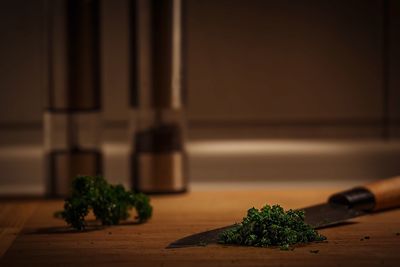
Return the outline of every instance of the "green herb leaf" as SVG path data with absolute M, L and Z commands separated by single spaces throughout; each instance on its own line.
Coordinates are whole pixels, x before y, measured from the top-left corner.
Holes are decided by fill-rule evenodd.
M 291 245 L 316 241 L 322 241 L 327 239 L 321 235 L 309 225 L 304 222 L 305 215 L 304 211 L 300 211 L 290 210 L 286 211 L 278 205 L 271 206 L 266 205 L 261 209 L 259 210 L 254 207 L 248 210 L 247 215 L 241 223 L 230 229 L 226 230 L 219 235 L 219 243 L 226 244 L 233 244 L 247 246 L 268 247 L 277 246 L 282 250 L 289 250 Z
M 72 183 L 72 187 L 71 196 L 66 199 L 64 205 L 64 210 L 55 213 L 56 217 L 64 219 L 69 225 L 78 230 L 84 230 L 86 226 L 85 219 L 91 209 L 97 218 L 104 225 L 114 225 L 129 217 L 129 212 L 132 208 L 136 208 L 138 222 L 144 222 L 150 218 L 152 214 L 152 207 L 149 198 L 145 195 L 141 193 L 134 193 L 130 191 L 126 191 L 122 185 L 110 185 L 102 176 L 77 176 Z

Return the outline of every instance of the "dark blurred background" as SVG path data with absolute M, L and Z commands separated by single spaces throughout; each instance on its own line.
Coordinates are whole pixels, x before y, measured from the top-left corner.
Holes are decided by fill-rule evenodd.
M 190 156 L 191 176 L 193 182 L 236 182 L 251 181 L 300 182 L 342 181 L 350 183 L 397 174 L 400 172 L 400 45 L 400 1 L 369 0 L 186 0 L 185 34 L 187 38 L 188 148 Z M 44 102 L 48 78 L 47 53 L 48 45 L 45 0 L 0 0 L 0 151 L 0 193 L 39 193 L 43 191 L 42 124 Z M 128 0 L 103 0 L 101 40 L 104 132 L 105 173 L 112 181 L 127 184 L 126 148 L 129 113 L 128 89 L 129 61 Z

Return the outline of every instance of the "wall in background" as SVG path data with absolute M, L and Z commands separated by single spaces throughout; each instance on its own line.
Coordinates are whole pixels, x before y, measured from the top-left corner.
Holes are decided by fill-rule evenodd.
M 321 137 L 326 138 L 349 137 L 381 137 L 390 126 L 383 126 L 389 116 L 394 118 L 398 110 L 388 108 L 390 101 L 396 101 L 396 87 L 399 71 L 384 61 L 387 52 L 391 58 L 396 52 L 396 45 L 391 45 L 392 51 L 387 51 L 384 41 L 393 42 L 399 35 L 399 29 L 392 25 L 395 13 L 385 14 L 385 1 L 328 1 L 308 0 L 304 1 L 246 1 L 192 1 L 188 10 L 189 68 L 189 109 L 190 123 L 196 130 L 196 136 L 208 138 L 230 136 L 237 138 L 249 136 L 256 137 Z M 386 87 L 385 68 L 391 68 L 393 83 Z M 385 37 L 386 32 L 391 34 L 390 38 Z
M 0 3 L 0 62 L 0 144 L 19 143 L 28 143 L 37 142 L 42 139 L 40 119 L 41 120 L 44 101 L 44 91 L 47 85 L 46 81 L 47 77 L 46 62 L 44 56 L 45 52 L 46 32 L 46 25 L 44 19 L 44 1 L 40 0 L 26 1 L 21 0 L 9 1 L 2 0 Z
M 301 180 L 324 181 L 329 180 L 353 182 L 398 174 L 400 123 L 400 25 L 400 0 L 338 0 L 332 1 L 310 0 L 186 0 L 187 59 L 189 136 L 193 142 L 189 144 L 191 179 L 195 181 L 290 181 Z M 5 175 L 0 180 L 0 193 L 42 193 L 44 186 L 42 140 L 42 113 L 47 85 L 47 26 L 45 8 L 49 0 L 0 0 L 0 146 L 0 168 Z M 106 141 L 123 141 L 127 139 L 129 57 L 128 0 L 102 0 L 102 83 Z M 111 181 L 129 184 L 128 147 L 124 144 L 109 143 L 104 145 L 105 174 Z M 237 141 L 208 139 L 244 139 L 249 138 L 289 138 L 352 139 L 341 142 L 296 140 L 247 140 Z M 388 134 L 395 142 L 381 142 Z M 374 139 L 363 142 L 353 142 L 361 138 Z M 11 143 L 22 146 L 8 147 Z
M 371 120 L 378 120 L 382 115 L 382 56 L 381 47 L 382 9 L 379 1 L 280 1 L 246 1 L 213 1 L 212 7 L 208 1 L 194 1 L 188 15 L 189 53 L 191 100 L 190 112 L 192 120 L 237 121 L 278 121 Z M 203 103 L 207 103 L 207 109 L 203 108 Z
M 390 39 L 388 56 L 391 60 L 388 62 L 389 68 L 389 98 L 389 111 L 391 123 L 391 132 L 392 136 L 400 136 L 400 72 L 400 17 L 398 12 L 395 11 L 400 10 L 400 1 L 390 1 L 391 6 L 389 18 L 390 18 L 389 22 L 390 28 L 387 30 L 390 35 Z
M 400 47 L 399 20 L 394 11 L 400 4 L 392 0 L 387 2 L 391 8 L 387 13 L 383 0 L 320 1 L 316 0 L 291 1 L 287 0 L 218 0 L 187 0 L 187 12 L 186 25 L 188 41 L 187 55 L 189 103 L 188 107 L 189 133 L 192 139 L 213 138 L 283 137 L 326 138 L 381 138 L 385 127 L 389 129 L 392 137 L 400 137 L 400 89 Z M 0 0 L 0 58 L 0 143 L 41 140 L 41 122 L 44 94 L 47 85 L 45 0 Z M 103 0 L 102 5 L 103 97 L 106 137 L 113 139 L 123 137 L 128 115 L 128 0 Z
M 14 124 L 21 123 L 31 123 L 40 119 L 43 105 L 44 88 L 46 85 L 46 64 L 43 57 L 45 50 L 45 24 L 43 10 L 43 1 L 25 1 L 21 0 L 11 1 L 3 1 L 0 1 L 0 37 L 1 35 L 0 47 L 0 123 Z

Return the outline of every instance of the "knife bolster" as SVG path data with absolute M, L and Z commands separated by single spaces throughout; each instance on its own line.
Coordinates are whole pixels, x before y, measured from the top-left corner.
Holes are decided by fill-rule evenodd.
M 335 204 L 345 205 L 349 207 L 354 209 L 366 211 L 372 211 L 375 207 L 375 197 L 373 193 L 369 190 L 363 187 L 357 187 L 352 189 L 337 193 L 331 196 L 328 201 Z

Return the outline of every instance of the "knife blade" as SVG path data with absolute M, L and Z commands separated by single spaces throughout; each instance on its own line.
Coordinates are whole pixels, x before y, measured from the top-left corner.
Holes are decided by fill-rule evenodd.
M 358 210 L 350 209 L 344 205 L 340 205 L 334 204 L 327 203 L 323 204 L 315 205 L 300 210 L 304 210 L 306 215 L 305 222 L 311 225 L 315 229 L 322 228 L 327 226 L 331 226 L 342 222 L 349 219 L 365 214 L 365 212 Z M 228 229 L 232 228 L 236 226 L 235 224 L 223 227 L 222 227 L 199 233 L 187 236 L 181 239 L 175 241 L 169 244 L 166 248 L 177 248 L 186 247 L 201 246 L 205 244 L 210 244 L 218 242 L 218 237 L 220 233 Z
M 379 210 L 400 207 L 400 176 L 376 182 L 360 187 L 356 187 L 352 189 L 337 193 L 329 197 L 327 202 L 307 207 L 302 209 L 305 213 L 305 221 L 315 229 L 337 225 L 350 219 L 374 212 Z M 198 246 L 204 246 L 208 244 L 217 243 L 220 233 L 226 230 L 236 226 L 236 224 L 230 225 L 187 236 L 170 243 L 166 248 L 178 248 Z

